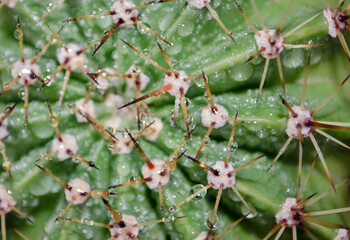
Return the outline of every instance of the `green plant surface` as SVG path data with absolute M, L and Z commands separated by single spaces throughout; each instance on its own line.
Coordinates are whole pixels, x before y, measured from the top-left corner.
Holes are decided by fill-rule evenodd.
M 322 14 L 286 39 L 290 44 L 326 44 L 315 48 L 284 50 L 281 54 L 286 94 L 281 87 L 276 60 L 271 60 L 262 94 L 258 104 L 256 100 L 265 60 L 262 56 L 245 63 L 258 49 L 254 39 L 254 34 L 232 1 L 212 0 L 211 5 L 234 36 L 236 43 L 229 39 L 205 8 L 199 10 L 190 6 L 183 0 L 167 3 L 155 3 L 140 9 L 138 19 L 172 43 L 170 47 L 160 41 L 177 70 L 185 70 L 188 76 L 206 72 L 215 103 L 225 107 L 232 119 L 238 111 L 238 119 L 245 121 L 237 125 L 235 138 L 238 148 L 232 151 L 229 160 L 235 169 L 258 155 L 267 154 L 263 158 L 237 173 L 237 188 L 256 214 L 247 218 L 220 239 L 262 239 L 275 225 L 275 215 L 287 197 L 296 197 L 298 190 L 298 145 L 295 139 L 268 173 L 267 168 L 288 138 L 285 132 L 289 112 L 278 96 L 283 95 L 290 105 L 299 105 L 308 54 L 312 52 L 305 107 L 310 110 L 325 100 L 349 73 L 349 62 L 338 40 L 328 36 L 326 24 Z M 21 239 L 9 226 L 14 227 L 30 239 L 108 239 L 110 235 L 108 229 L 60 220 L 54 224 L 54 220 L 67 204 L 63 187 L 37 168 L 34 163 L 42 154 L 50 152 L 52 140 L 56 137 L 45 101 L 47 97 L 55 115 L 65 70 L 58 73 L 53 83 L 39 91 L 42 83 L 29 86 L 29 120 L 26 128 L 22 98 L 25 88 L 17 84 L 9 91 L 0 96 L 0 112 L 8 106 L 18 103 L 8 120 L 9 136 L 2 140 L 6 147 L 6 153 L 12 164 L 13 183 L 4 169 L 0 175 L 0 183 L 5 185 L 17 202 L 16 206 L 34 220 L 32 225 L 13 211 L 6 215 L 8 239 Z M 192 186 L 207 185 L 206 172 L 183 156 L 171 174 L 170 184 L 163 187 L 164 211 L 160 210 L 158 192 L 150 189 L 144 183 L 115 189 L 117 195 L 107 197 L 112 206 L 123 214 L 133 214 L 139 222 L 185 216 L 175 221 L 142 227 L 138 239 L 194 239 L 201 231 L 208 231 L 207 220 L 214 207 L 217 191 L 210 188 L 203 199 L 192 200 L 171 213 L 166 210 L 190 195 Z M 78 154 L 95 163 L 99 170 L 68 160 L 61 162 L 55 157 L 37 163 L 65 181 L 78 177 L 88 182 L 92 189 L 106 190 L 110 186 L 141 177 L 141 171 L 144 161 L 135 147 L 130 154 L 112 155 L 108 147 L 109 142 L 89 123 L 79 123 L 67 105 L 85 97 L 91 80 L 84 73 L 72 72 L 58 118 L 60 132 L 75 135 L 79 147 Z M 3 6 L 0 10 L 0 81 L 2 85 L 11 82 L 11 64 L 21 58 L 18 43 L 17 18 L 20 19 L 24 43 L 24 55 L 27 60 L 33 58 L 52 37 L 48 25 L 58 32 L 66 19 L 109 11 L 112 1 L 67 0 L 39 23 L 37 22 L 51 2 L 28 0 L 17 3 L 14 9 Z M 86 51 L 88 61 L 87 68 L 92 72 L 109 67 L 113 68 L 119 73 L 125 73 L 131 65 L 139 65 L 151 81 L 142 93 L 148 93 L 163 85 L 164 73 L 145 61 L 120 40 L 125 40 L 168 69 L 154 37 L 138 27 L 119 28 L 92 58 L 93 48 Z M 175 97 L 166 94 L 146 100 L 151 116 L 161 118 L 164 126 L 154 143 L 141 136 L 136 140 L 149 158 L 167 160 L 187 133 L 181 112 L 178 117 L 175 128 L 171 127 Z M 121 95 L 126 103 L 135 96 L 135 90 L 127 87 L 124 78 L 113 80 L 104 94 L 95 87 L 91 95 L 96 111 L 96 119 L 103 124 L 116 112 L 123 122 L 118 130 L 137 129 L 136 116 L 129 117 L 125 112 L 102 104 L 108 92 Z M 207 129 L 201 125 L 201 109 L 208 104 L 202 78 L 194 80 L 186 96 L 191 127 L 197 126 L 191 138 L 180 150 L 194 156 Z M 73 42 L 83 47 L 102 36 L 112 25 L 112 18 L 107 16 L 103 18 L 66 23 L 59 35 L 65 44 Z M 350 175 L 348 150 L 315 133 L 316 137 L 336 184 Z M 210 166 L 225 158 L 233 121 L 228 121 L 225 127 L 213 130 L 199 160 Z M 348 82 L 327 105 L 314 115 L 315 120 L 349 122 L 350 118 L 350 87 Z M 231 188 L 223 191 L 215 232 L 217 234 L 248 212 Z M 112 218 L 101 200 L 90 197 L 84 204 L 72 207 L 63 217 L 91 220 L 107 224 Z M 281 31 L 285 33 L 323 9 L 325 4 L 317 0 L 295 0 Z M 256 1 L 265 25 L 270 29 L 277 28 L 288 5 L 288 0 Z M 307 211 L 318 211 L 349 206 L 349 189 L 347 184 L 309 207 Z M 322 165 L 318 160 L 302 197 L 319 194 L 331 187 Z M 56 53 L 60 46 L 57 40 L 38 61 L 42 78 L 49 77 L 59 64 Z M 311 141 L 305 138 L 302 174 L 303 181 L 316 154 Z M 306 224 L 318 239 L 333 239 L 336 234 L 335 229 Z M 349 214 L 343 213 L 317 217 L 324 220 L 348 226 L 350 222 Z M 255 26 L 260 29 L 259 22 L 250 1 L 237 1 Z M 350 133 L 346 131 L 326 130 L 331 135 L 350 145 Z M 298 239 L 309 239 L 303 230 L 298 228 Z M 292 239 L 292 232 L 289 228 L 280 239 Z M 348 40 L 348 32 L 343 33 Z

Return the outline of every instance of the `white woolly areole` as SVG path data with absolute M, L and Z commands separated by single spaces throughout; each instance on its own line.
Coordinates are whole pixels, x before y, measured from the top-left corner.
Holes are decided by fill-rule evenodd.
M 255 33 L 254 37 L 257 43 L 259 50 L 263 48 L 265 49 L 261 52 L 261 55 L 266 59 L 269 55 L 270 57 L 271 58 L 276 58 L 276 54 L 282 52 L 284 48 L 283 46 L 284 40 L 283 35 L 279 34 L 275 36 L 276 30 L 266 30 L 268 31 L 261 30 L 263 31 L 259 31 L 260 35 L 256 34 Z
M 63 47 L 57 50 L 57 57 L 60 64 L 65 64 L 65 69 L 69 69 L 73 71 L 78 70 L 84 69 L 84 64 L 86 64 L 87 60 L 87 58 L 84 52 L 81 52 L 81 47 L 80 47 L 76 44 L 71 43 L 71 44 L 66 45 L 67 50 Z
M 68 182 L 68 189 L 65 189 L 65 196 L 67 201 L 70 202 L 71 202 L 76 205 L 84 203 L 86 201 L 90 194 L 90 188 L 89 184 L 81 179 L 77 178 L 74 179 Z
M 95 113 L 95 109 L 93 101 L 89 100 L 85 103 L 85 98 L 84 98 L 76 101 L 75 103 L 77 110 L 80 110 L 84 115 L 89 116 L 93 118 L 96 118 Z M 80 122 L 88 122 L 88 121 L 85 117 L 81 116 L 77 111 L 76 115 L 77 121 Z
M 171 89 L 167 91 L 171 96 L 176 96 L 174 97 L 179 98 L 181 97 L 180 88 L 184 89 L 183 90 L 183 93 L 186 94 L 191 85 L 190 83 L 191 82 L 187 80 L 188 77 L 184 71 L 177 71 L 178 75 L 177 77 L 175 76 L 173 72 L 172 71 L 170 76 L 166 75 L 164 79 L 164 85 L 170 84 L 172 85 Z
M 229 173 L 235 169 L 229 163 L 227 167 L 224 161 L 217 161 L 213 167 L 212 168 L 217 171 L 218 171 L 219 175 L 217 176 L 213 173 L 210 171 L 208 171 L 207 176 L 207 180 L 209 184 L 213 184 L 213 188 L 218 190 L 221 186 L 224 190 L 225 189 L 235 184 L 235 173 L 231 174 Z
M 210 234 L 208 237 L 208 232 L 202 232 L 193 240 L 215 240 L 215 238 Z
M 151 181 L 147 181 L 146 183 L 150 189 L 158 189 L 159 185 L 163 186 L 165 185 L 169 182 L 170 178 L 170 173 L 165 167 L 165 162 L 161 160 L 157 159 L 154 160 L 150 162 L 154 165 L 154 169 L 150 169 L 146 163 L 142 168 L 142 174 L 144 178 L 148 178 L 151 177 L 152 179 Z
M 295 138 L 299 139 L 298 130 L 299 128 L 301 132 L 301 133 L 304 138 L 309 136 L 308 134 L 313 130 L 310 124 L 310 122 L 314 120 L 313 119 L 311 113 L 307 110 L 298 106 L 294 106 L 293 108 L 292 106 L 293 111 L 298 115 L 295 118 L 290 112 L 289 115 L 289 119 L 288 119 L 286 132 L 288 136 L 292 136 Z
M 96 81 L 93 81 L 95 87 L 102 91 L 103 92 L 104 92 L 108 89 L 109 85 L 110 85 L 108 80 L 105 77 L 99 76 L 94 80 Z
M 105 124 L 106 129 L 107 128 L 118 129 L 122 123 L 122 119 L 119 117 L 113 116 L 113 117 L 107 120 Z
M 226 109 L 222 106 L 218 105 L 215 105 L 216 109 L 212 109 L 210 104 L 208 104 L 208 105 L 204 107 L 201 114 L 202 124 L 204 126 L 209 128 L 213 122 L 215 123 L 214 128 L 219 128 L 223 127 L 226 123 L 228 119 L 228 113 Z
M 149 127 L 148 128 L 143 134 L 143 136 L 147 139 L 151 141 L 155 141 L 163 127 L 163 123 L 162 123 L 161 119 L 157 118 L 152 118 L 154 119 L 150 119 L 152 120 L 150 121 L 154 123 Z
M 120 240 L 124 240 L 131 239 L 131 235 L 137 237 L 139 232 L 139 226 L 137 220 L 134 216 L 130 215 L 123 215 L 121 221 L 119 222 L 112 221 L 109 223 L 111 227 L 109 230 L 113 239 Z
M 7 137 L 9 133 L 7 129 L 8 122 L 7 118 L 1 123 L 0 128 L 0 139 L 2 139 L 6 137 L 6 135 Z M 0 113 L 0 118 L 2 118 L 4 114 Z
M 9 195 L 4 185 L 0 184 L 0 213 L 7 213 L 11 211 L 13 206 L 17 203 L 16 202 L 11 195 Z
M 62 142 L 55 138 L 52 143 L 51 150 L 52 152 L 56 152 L 57 158 L 61 161 L 63 161 L 71 157 L 72 155 L 73 154 L 77 152 L 79 148 L 76 142 L 76 140 L 74 136 L 69 134 L 63 134 L 62 136 L 61 134 Z
M 0 2 L 6 5 L 11 8 L 14 8 L 16 4 L 18 1 L 19 0 L 3 0 Z
M 200 9 L 204 7 L 205 7 L 205 2 L 211 3 L 210 2 L 212 1 L 210 0 L 187 0 L 187 1 L 189 5 L 197 8 Z
M 335 13 L 334 13 L 333 9 L 327 8 L 323 10 L 323 15 L 328 25 L 328 33 L 331 37 L 336 38 L 337 36 L 336 27 L 335 18 L 333 17 Z
M 117 95 L 110 93 L 106 96 L 104 103 L 104 105 L 108 107 L 117 108 L 123 105 L 123 98 L 119 95 Z
M 112 154 L 127 154 L 131 152 L 132 150 L 133 145 L 132 141 L 128 138 L 126 138 L 121 134 L 119 133 L 114 136 L 119 140 L 113 145 L 113 147 L 109 149 L 111 150 Z
M 12 64 L 11 70 L 11 74 L 13 78 L 18 78 L 17 82 L 22 85 L 24 85 L 25 81 L 27 81 L 28 85 L 34 84 L 36 80 L 36 79 L 33 75 L 33 79 L 31 76 L 33 73 L 37 76 L 39 76 L 40 72 L 40 67 L 36 63 L 32 63 L 32 60 L 24 60 L 24 62 L 23 63 L 20 59 Z
M 350 240 L 350 234 L 349 230 L 342 228 L 337 230 L 337 236 L 332 240 Z
M 115 13 L 116 14 L 112 15 L 113 20 L 115 23 L 119 22 L 120 19 L 124 21 L 120 26 L 125 27 L 131 27 L 133 26 L 138 15 L 138 11 L 136 10 L 132 10 L 130 9 L 136 6 L 136 5 L 131 2 L 127 0 L 122 1 L 124 2 L 118 1 L 116 2 L 111 6 L 110 11 L 114 11 Z
M 126 77 L 126 82 L 129 88 L 132 88 L 137 89 L 137 81 L 139 82 L 140 86 L 140 90 L 144 90 L 146 86 L 149 82 L 150 81 L 149 77 L 144 74 L 141 72 L 141 68 L 138 66 L 136 66 L 132 65 L 126 73 L 127 74 L 130 76 Z
M 276 215 L 275 218 L 276 218 L 276 222 L 279 223 L 283 222 L 286 226 L 291 227 L 300 224 L 300 218 L 299 216 L 303 215 L 303 207 L 302 205 L 297 208 L 294 210 L 291 208 L 297 205 L 297 201 L 296 198 L 287 198 L 283 204 L 280 210 Z

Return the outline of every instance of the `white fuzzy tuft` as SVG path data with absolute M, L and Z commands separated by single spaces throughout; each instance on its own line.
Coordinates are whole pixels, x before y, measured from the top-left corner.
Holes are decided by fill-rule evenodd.
M 140 90 L 144 90 L 146 86 L 149 82 L 150 81 L 149 77 L 142 73 L 140 67 L 132 65 L 126 73 L 130 75 L 127 77 L 126 78 L 126 82 L 129 88 L 133 88 L 136 89 L 137 87 L 137 86 L 136 82 L 139 81 L 140 86 Z
M 138 236 L 139 230 L 139 226 L 137 220 L 134 216 L 130 215 L 123 215 L 121 221 L 119 222 L 111 221 L 109 224 L 112 226 L 109 229 L 111 236 L 116 240 L 123 240 L 130 239 L 130 234 L 136 237 Z
M 40 67 L 36 63 L 32 63 L 32 60 L 24 60 L 24 62 L 23 62 L 19 60 L 12 64 L 11 71 L 12 78 L 18 78 L 17 82 L 22 85 L 24 85 L 25 81 L 27 81 L 28 85 L 34 84 L 36 80 L 36 78 L 32 78 L 31 76 L 33 73 L 37 76 L 39 76 L 40 72 Z
M 147 181 L 146 183 L 150 189 L 158 189 L 159 185 L 163 186 L 167 184 L 169 182 L 170 178 L 170 173 L 165 167 L 165 162 L 161 160 L 157 159 L 154 160 L 150 162 L 154 165 L 154 169 L 150 169 L 146 163 L 142 168 L 142 174 L 144 178 L 148 178 L 151 177 L 152 179 L 151 181 Z
M 187 1 L 189 5 L 197 8 L 200 9 L 204 7 L 205 7 L 205 2 L 211 3 L 209 2 L 212 0 L 187 0 Z
M 134 19 L 136 20 L 138 15 L 138 11 L 136 10 L 132 10 L 130 9 L 136 6 L 136 5 L 131 2 L 127 0 L 122 1 L 124 2 L 118 1 L 117 1 L 111 6 L 110 11 L 114 11 L 115 13 L 112 17 L 114 22 L 117 23 L 120 19 L 124 21 L 120 26 L 125 27 L 131 27 L 133 26 L 135 22 Z
M 299 139 L 299 136 L 298 129 L 300 129 L 301 133 L 304 138 L 309 136 L 309 134 L 312 130 L 312 127 L 309 125 L 312 120 L 313 122 L 313 119 L 311 113 L 307 110 L 298 106 L 294 106 L 293 108 L 292 106 L 293 111 L 298 115 L 295 118 L 290 112 L 289 114 L 289 118 L 288 120 L 286 132 L 288 136 L 292 136 L 295 138 Z
M 323 15 L 328 25 L 328 33 L 331 37 L 336 38 L 337 36 L 337 27 L 341 33 L 345 29 L 346 25 L 346 22 L 344 21 L 340 21 L 340 19 L 344 19 L 345 15 L 342 11 L 338 11 L 340 12 L 336 15 L 338 16 L 334 16 L 337 10 L 338 9 L 333 9 L 327 8 L 323 10 Z
M 4 185 L 0 184 L 0 213 L 7 213 L 11 211 L 13 206 L 17 203 L 16 202 L 11 195 L 9 195 Z
M 213 188 L 218 190 L 221 186 L 224 190 L 225 189 L 235 184 L 235 173 L 233 174 L 229 174 L 230 172 L 234 170 L 234 169 L 229 163 L 227 167 L 224 161 L 217 161 L 213 167 L 212 166 L 213 169 L 218 171 L 219 175 L 217 176 L 213 173 L 210 171 L 208 171 L 207 178 L 207 180 L 209 184 L 213 184 Z
M 14 8 L 18 1 L 19 0 L 3 0 L 0 2 L 6 5 L 11 8 Z
M 61 142 L 56 138 L 53 140 L 51 148 L 51 151 L 57 153 L 57 158 L 61 161 L 63 161 L 71 157 L 72 155 L 70 154 L 73 154 L 77 152 L 79 148 L 76 142 L 76 140 L 74 136 L 69 134 L 63 134 L 62 136 L 61 134 L 62 142 Z
M 89 100 L 85 103 L 85 99 L 83 98 L 84 99 L 80 99 L 75 102 L 76 108 L 78 110 L 82 113 L 87 116 L 89 116 L 93 118 L 97 118 L 95 116 L 95 109 L 93 101 Z M 81 116 L 77 111 L 76 115 L 77 121 L 80 122 L 86 122 L 88 121 L 85 117 Z
M 342 228 L 337 230 L 337 236 L 332 240 L 350 240 L 350 231 L 347 229 Z
M 81 52 L 81 48 L 76 44 L 71 43 L 71 44 L 66 45 L 67 50 L 63 47 L 57 50 L 57 57 L 60 64 L 66 63 L 65 64 L 65 69 L 69 69 L 73 71 L 80 70 L 84 69 L 84 64 L 86 64 L 87 60 L 86 56 L 84 52 Z
M 208 105 L 204 107 L 201 114 L 202 124 L 202 125 L 206 127 L 210 127 L 212 123 L 215 123 L 214 128 L 219 128 L 223 127 L 226 123 L 228 119 L 228 113 L 226 109 L 222 106 L 218 105 L 215 105 L 216 109 L 214 110 L 213 111 L 210 104 L 208 104 Z
M 112 154 L 127 154 L 131 152 L 132 150 L 133 145 L 132 141 L 128 138 L 124 137 L 123 134 L 122 134 L 119 133 L 114 136 L 119 140 L 112 146 L 114 147 L 108 148 L 111 150 Z
M 183 91 L 184 95 L 185 95 L 190 87 L 191 86 L 190 81 L 187 80 L 188 77 L 184 71 L 178 71 L 178 76 L 176 77 L 173 72 L 172 72 L 170 76 L 166 75 L 164 79 L 164 85 L 170 84 L 172 85 L 171 89 L 167 91 L 171 96 L 174 96 L 179 99 L 181 95 L 180 90 L 182 87 Z
M 303 206 L 299 206 L 298 208 L 294 209 L 291 208 L 297 205 L 297 201 L 296 198 L 287 198 L 283 204 L 279 212 L 275 216 L 277 224 L 278 223 L 284 222 L 286 226 L 291 227 L 300 224 L 300 222 L 299 215 L 300 217 L 303 213 L 303 209 L 302 211 Z
M 276 30 L 270 30 L 266 31 L 262 30 L 263 31 L 259 31 L 260 35 L 256 34 L 255 33 L 254 37 L 257 43 L 258 47 L 259 50 L 263 48 L 265 50 L 261 52 L 261 55 L 266 59 L 269 55 L 270 57 L 271 58 L 276 58 L 277 53 L 281 53 L 283 51 L 284 47 L 283 48 L 284 39 L 282 35 L 280 34 L 276 35 Z
M 210 234 L 208 237 L 208 232 L 202 232 L 193 240 L 215 240 L 215 237 L 212 235 Z
M 143 134 L 143 136 L 147 139 L 151 141 L 155 141 L 157 138 L 159 134 L 163 127 L 163 124 L 160 118 L 154 118 L 149 121 L 153 122 L 153 123 Z
M 88 183 L 78 178 L 76 178 L 68 182 L 68 189 L 65 189 L 65 193 L 66 199 L 68 202 L 72 202 L 75 205 L 84 203 L 88 198 L 90 194 L 90 187 Z

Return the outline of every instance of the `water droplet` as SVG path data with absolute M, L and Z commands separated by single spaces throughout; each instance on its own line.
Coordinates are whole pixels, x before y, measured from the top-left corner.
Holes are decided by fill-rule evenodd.
M 110 143 L 110 145 L 109 143 L 107 147 L 109 150 L 113 150 L 116 146 L 114 144 Z
M 197 192 L 203 188 L 205 186 L 201 184 L 196 184 L 198 185 L 193 185 L 195 186 L 191 187 L 190 191 L 190 195 L 191 195 Z M 196 195 L 192 200 L 197 201 L 203 199 L 206 195 L 207 194 L 207 190 L 204 191 Z
M 105 37 L 109 34 L 109 30 L 107 30 L 103 32 L 103 36 Z
M 204 151 L 202 150 L 199 154 L 197 158 L 198 160 L 204 163 L 206 163 L 208 160 L 208 154 Z
M 3 168 L 6 170 L 11 167 L 11 163 L 8 161 L 3 163 Z
M 203 80 L 203 78 L 199 77 L 195 78 L 193 81 L 197 86 L 197 87 L 201 88 L 205 88 L 205 84 Z
M 152 51 L 150 49 L 146 48 L 143 50 L 143 52 L 147 57 L 152 58 Z
M 57 127 L 59 123 L 59 121 L 57 117 L 53 116 L 54 117 L 49 118 L 49 124 L 53 127 Z
M 138 175 L 134 175 L 130 177 L 129 181 L 134 181 L 139 180 L 142 178 Z
M 17 28 L 14 32 L 14 37 L 17 41 L 19 38 L 19 32 Z
M 168 54 L 176 54 L 180 52 L 182 48 L 182 39 L 179 37 L 173 37 L 171 40 L 172 45 L 169 47 L 167 49 Z
M 23 100 L 25 95 L 25 90 L 24 89 L 20 89 L 18 92 L 18 97 Z
M 85 218 L 83 219 L 82 220 L 83 224 L 88 226 L 92 226 L 94 222 L 91 220 Z
M 9 84 L 8 82 L 4 82 L 3 84 L 3 88 L 7 88 Z
M 169 115 L 169 120 L 170 126 L 174 127 L 173 126 L 174 122 L 174 111 L 173 109 Z
M 303 63 L 304 58 L 304 54 L 303 50 L 299 49 L 292 49 L 294 50 L 287 51 L 285 55 L 284 54 L 283 59 L 282 61 L 283 65 L 289 68 L 295 68 L 301 66 Z
M 235 152 L 236 151 L 238 147 L 238 143 L 235 141 L 233 141 L 230 146 L 230 150 L 231 152 Z
M 140 116 L 140 120 L 141 124 L 149 124 L 147 122 L 148 118 L 146 114 L 145 113 L 141 113 Z
M 57 212 L 57 215 L 61 215 L 63 213 L 63 209 L 59 209 L 55 212 Z
M 116 130 L 115 129 L 111 127 L 107 127 L 107 131 L 108 131 L 113 134 L 115 134 Z
M 187 120 L 189 125 L 192 125 L 194 121 L 194 118 L 191 116 L 187 116 Z
M 79 163 L 81 161 L 81 157 L 79 156 L 74 156 L 76 157 L 72 157 L 72 161 L 75 163 Z
M 208 229 L 215 229 L 217 226 L 219 222 L 219 219 L 218 214 L 217 212 L 215 216 L 213 215 L 214 213 L 213 211 L 208 217 L 206 223 L 207 221 L 207 225 Z M 214 217 L 214 221 L 213 223 L 213 219 Z
M 98 11 L 99 10 L 95 8 L 91 10 L 90 15 L 96 15 Z
M 174 211 L 167 211 L 165 214 L 165 215 L 162 220 L 166 223 L 170 223 L 174 222 L 174 218 L 175 212 L 176 209 L 172 210 Z
M 250 64 L 242 64 L 233 67 L 229 69 L 229 72 L 233 79 L 237 81 L 244 81 L 246 80 L 252 75 L 253 69 Z
M 184 22 L 179 24 L 178 31 L 179 35 L 184 37 L 189 35 L 193 32 L 194 26 L 193 21 L 186 21 Z
M 187 108 L 189 108 L 191 105 L 191 100 L 187 97 L 185 97 L 185 103 Z
M 163 217 L 163 219 L 161 219 L 165 222 L 163 223 L 169 224 L 173 223 L 175 221 L 175 217 L 173 216 L 171 217 Z
M 209 144 L 210 142 L 210 137 L 207 137 L 205 141 L 205 144 Z

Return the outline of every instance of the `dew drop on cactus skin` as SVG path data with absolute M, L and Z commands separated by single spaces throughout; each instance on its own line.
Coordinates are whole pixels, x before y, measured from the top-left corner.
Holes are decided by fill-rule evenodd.
M 125 176 L 129 175 L 130 171 L 130 165 L 127 163 L 123 161 L 124 162 L 119 162 L 117 166 L 117 169 L 118 175 L 123 176 Z
M 197 184 L 192 187 L 191 188 L 189 192 L 189 195 L 191 195 L 196 192 L 200 190 L 205 186 L 201 184 Z M 207 192 L 208 191 L 204 191 L 202 192 L 192 199 L 193 201 L 197 201 L 202 199 L 206 196 Z
M 243 65 L 238 65 L 233 67 L 229 69 L 229 73 L 232 78 L 237 81 L 244 81 L 246 80 L 252 75 L 253 69 L 250 64 L 241 64 Z
M 304 61 L 304 54 L 303 50 L 299 49 L 292 49 L 294 50 L 287 51 L 285 55 L 283 56 L 282 63 L 285 66 L 289 68 L 296 68 L 302 66 Z
M 208 155 L 205 151 L 201 151 L 198 155 L 197 160 L 202 161 L 200 162 L 207 163 L 208 161 Z M 194 164 L 193 161 L 192 164 Z
M 216 213 L 215 220 L 213 226 L 211 223 L 213 216 L 213 211 L 208 217 L 206 221 L 207 228 L 210 229 L 216 229 L 216 228 L 219 224 L 219 217 L 217 211 Z
M 176 37 L 171 38 L 170 41 L 172 44 L 171 46 L 167 48 L 168 55 L 169 54 L 178 54 L 182 49 L 182 41 L 180 37 L 174 36 Z
M 231 144 L 230 148 L 230 152 L 235 152 L 238 148 L 238 143 L 235 141 L 234 140 Z
M 180 23 L 178 29 L 178 31 L 179 35 L 184 37 L 188 36 L 193 32 L 194 26 L 193 22 L 191 21 L 185 21 L 187 22 Z

